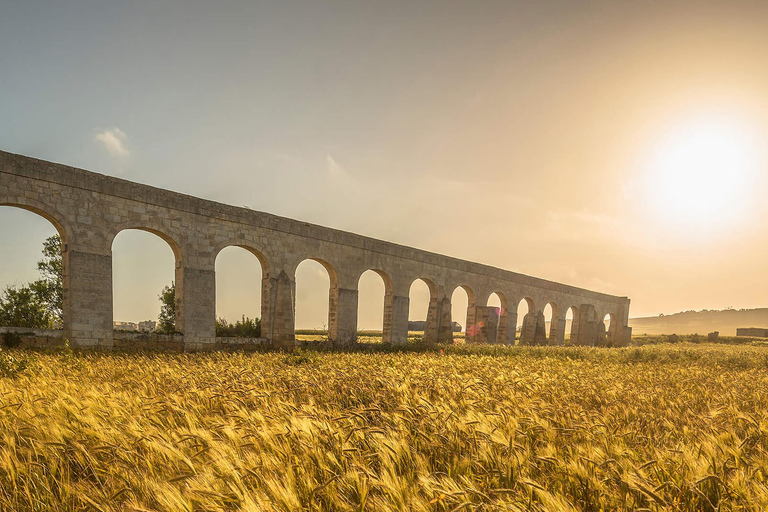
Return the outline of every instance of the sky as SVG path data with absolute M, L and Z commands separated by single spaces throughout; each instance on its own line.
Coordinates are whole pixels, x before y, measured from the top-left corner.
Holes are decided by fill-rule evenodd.
M 324 225 L 603 292 L 631 297 L 631 317 L 698 309 L 766 307 L 768 236 L 766 196 L 768 189 L 768 41 L 767 2 L 583 1 L 256 2 L 252 1 L 0 2 L 0 149 L 62 163 L 158 187 Z M 159 289 L 173 279 L 173 257 L 166 243 L 146 232 L 123 232 L 113 243 L 115 320 L 137 321 L 157 316 Z M 0 286 L 34 280 L 42 242 L 54 229 L 35 214 L 0 206 Z M 217 312 L 228 319 L 258 315 L 260 269 L 254 256 L 232 247 L 217 259 Z M 327 314 L 327 274 L 308 261 L 297 272 L 297 327 L 322 327 Z M 380 327 L 383 285 L 375 274 L 361 279 L 360 327 Z M 417 283 L 412 294 L 412 319 L 423 319 L 427 296 Z M 467 298 L 457 291 L 454 317 L 461 322 Z

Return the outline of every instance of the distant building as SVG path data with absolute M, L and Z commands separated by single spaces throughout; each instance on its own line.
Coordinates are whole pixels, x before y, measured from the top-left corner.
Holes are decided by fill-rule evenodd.
M 408 321 L 408 331 L 424 331 L 426 327 L 426 321 Z M 462 327 L 459 323 L 454 321 L 452 324 L 452 328 L 453 332 L 461 332 Z
M 154 332 L 156 329 L 156 322 L 152 320 L 149 320 L 145 321 L 139 322 L 138 326 L 138 330 L 144 332 Z
M 132 331 L 138 331 L 139 329 L 138 325 L 132 322 L 128 322 L 114 321 L 113 324 L 113 330 Z
M 755 337 L 768 338 L 768 328 L 737 328 L 737 336 L 750 337 Z

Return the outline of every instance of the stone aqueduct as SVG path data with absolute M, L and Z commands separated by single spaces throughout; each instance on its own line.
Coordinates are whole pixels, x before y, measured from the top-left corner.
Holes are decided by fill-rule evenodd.
M 320 262 L 330 275 L 329 339 L 342 343 L 356 340 L 359 280 L 364 271 L 375 270 L 385 282 L 384 341 L 395 344 L 407 342 L 410 285 L 419 278 L 428 284 L 431 293 L 425 335 L 425 342 L 451 341 L 451 293 L 461 285 L 468 293 L 467 342 L 514 343 L 518 303 L 525 298 L 529 307 L 521 335 L 521 344 L 563 344 L 568 307 L 575 311 L 571 333 L 572 344 L 593 345 L 608 342 L 618 345 L 628 343 L 632 329 L 627 328 L 630 299 L 608 295 L 324 227 L 243 208 L 239 208 L 7 152 L 0 152 L 0 205 L 23 208 L 43 216 L 55 226 L 63 240 L 64 285 L 64 334 L 74 345 L 113 347 L 112 241 L 124 229 L 140 229 L 159 235 L 172 247 L 175 257 L 177 330 L 183 334 L 184 349 L 193 350 L 215 347 L 215 258 L 227 246 L 243 247 L 258 257 L 262 266 L 262 334 L 273 347 L 294 346 L 295 270 L 305 258 Z M 548 303 L 553 310 L 550 332 L 546 334 L 543 310 Z M 502 300 L 501 312 L 485 305 L 493 292 Z M 610 328 L 607 332 L 603 318 L 610 314 Z

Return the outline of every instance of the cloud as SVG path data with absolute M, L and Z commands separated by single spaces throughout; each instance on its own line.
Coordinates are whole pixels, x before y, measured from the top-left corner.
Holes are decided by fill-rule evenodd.
M 341 176 L 345 174 L 343 167 L 328 153 L 326 156 L 326 162 L 328 175 L 332 177 L 337 177 Z
M 116 127 L 111 129 L 105 129 L 96 133 L 94 140 L 102 145 L 112 156 L 125 157 L 129 156 L 129 151 L 126 146 L 128 139 L 127 135 L 123 131 Z

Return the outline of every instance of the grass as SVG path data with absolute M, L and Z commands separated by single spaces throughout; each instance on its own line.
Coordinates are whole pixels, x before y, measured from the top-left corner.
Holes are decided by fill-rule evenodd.
M 127 510 L 200 511 L 231 510 L 449 511 L 466 510 L 766 510 L 768 504 L 768 347 L 680 343 L 616 349 L 453 345 L 425 352 L 321 352 L 298 350 L 292 353 L 134 354 L 1 352 L 0 357 L 26 362 L 17 372 L 0 377 L 0 510 L 19 511 Z

